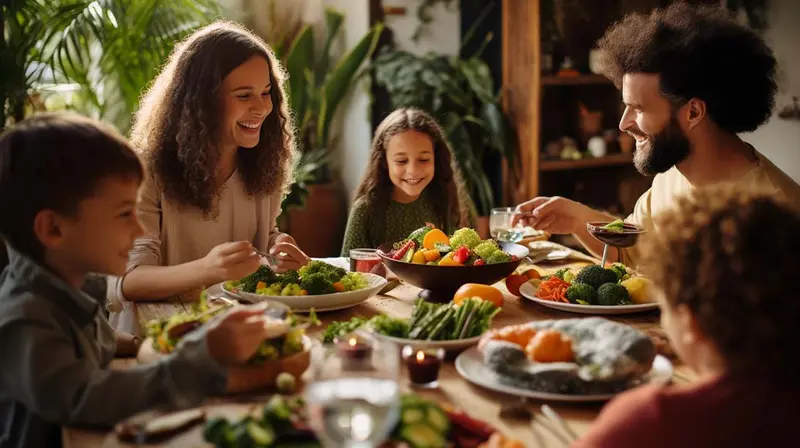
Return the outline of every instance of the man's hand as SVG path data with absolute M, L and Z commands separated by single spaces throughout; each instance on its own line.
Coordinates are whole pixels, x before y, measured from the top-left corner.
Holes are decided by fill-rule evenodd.
M 577 233 L 584 229 L 592 210 L 583 204 L 561 197 L 538 197 L 517 206 L 517 211 L 523 214 L 515 216 L 513 223 L 521 222 L 536 229 L 554 234 L 572 234 Z

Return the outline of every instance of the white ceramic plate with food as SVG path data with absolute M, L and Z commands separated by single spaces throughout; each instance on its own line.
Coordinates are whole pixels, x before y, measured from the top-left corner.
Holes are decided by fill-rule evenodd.
M 265 301 L 271 301 L 283 303 L 296 312 L 308 312 L 313 308 L 316 312 L 329 311 L 347 308 L 360 304 L 378 293 L 387 283 L 386 279 L 378 275 L 366 273 L 358 273 L 367 281 L 368 287 L 358 290 L 329 294 L 297 296 L 270 296 L 231 290 L 227 289 L 223 283 L 222 289 L 229 295 L 243 302 L 254 303 Z
M 484 364 L 482 354 L 474 347 L 461 353 L 455 360 L 455 366 L 458 373 L 469 382 L 494 391 L 517 396 L 549 401 L 572 402 L 600 402 L 610 400 L 616 394 L 597 394 L 587 395 L 546 393 L 512 386 L 501 383 L 498 375 L 491 368 Z M 671 380 L 673 373 L 672 363 L 664 356 L 656 355 L 650 372 L 645 377 L 646 383 L 666 383 Z
M 537 298 L 534 286 L 529 283 L 524 283 L 520 288 L 520 294 L 527 299 L 549 308 L 572 313 L 595 315 L 613 315 L 628 314 L 649 311 L 657 309 L 659 304 L 655 303 L 607 306 L 599 305 L 587 305 L 559 302 Z
M 237 302 L 240 301 L 244 302 L 246 300 L 242 300 L 238 297 L 224 290 L 223 283 L 218 283 L 206 289 L 207 298 L 210 305 L 218 301 L 223 303 L 231 301 Z M 263 300 L 260 302 L 267 302 L 268 306 L 265 312 L 268 315 L 273 317 L 280 318 L 286 315 L 290 311 L 290 307 L 280 302 L 269 300 Z
M 410 345 L 421 350 L 436 349 L 441 348 L 448 352 L 458 352 L 478 344 L 482 335 L 470 338 L 451 340 L 421 340 L 401 338 L 386 335 L 370 330 L 362 330 L 368 331 L 371 336 L 377 339 L 397 343 L 401 348 L 405 345 Z

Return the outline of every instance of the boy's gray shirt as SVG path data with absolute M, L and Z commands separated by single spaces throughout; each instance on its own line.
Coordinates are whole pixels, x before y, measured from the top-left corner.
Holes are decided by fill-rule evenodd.
M 139 412 L 155 407 L 180 408 L 199 405 L 206 396 L 223 392 L 226 384 L 225 370 L 209 356 L 203 332 L 195 332 L 186 336 L 177 350 L 162 361 L 125 370 L 109 370 L 115 349 L 115 334 L 102 311 L 105 289 L 95 278 L 86 284 L 85 289 L 97 291 L 96 297 L 75 289 L 36 262 L 8 247 L 9 265 L 0 274 L 0 448 L 61 446 L 60 425 L 109 426 Z

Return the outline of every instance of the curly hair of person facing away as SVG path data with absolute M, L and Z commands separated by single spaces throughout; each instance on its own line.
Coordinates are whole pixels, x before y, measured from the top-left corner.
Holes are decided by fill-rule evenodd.
M 753 131 L 768 120 L 774 107 L 776 90 L 776 60 L 770 48 L 754 31 L 737 23 L 728 11 L 721 7 L 693 6 L 683 3 L 676 3 L 664 9 L 657 9 L 650 13 L 632 13 L 613 25 L 599 41 L 597 46 L 603 56 L 603 73 L 619 87 L 624 75 L 635 73 L 659 74 L 661 92 L 673 105 L 681 105 L 694 97 L 705 101 L 708 115 L 719 128 L 731 133 L 736 133 Z
M 420 109 L 414 108 L 400 108 L 390 113 L 380 124 L 376 130 L 365 174 L 355 194 L 355 200 L 365 200 L 371 217 L 384 216 L 382 209 L 389 203 L 394 186 L 390 177 L 387 158 L 387 147 L 391 138 L 408 131 L 414 131 L 428 136 L 433 144 L 434 176 L 427 188 L 431 193 L 431 197 L 439 210 L 441 223 L 438 225 L 460 227 L 468 226 L 470 221 L 468 198 L 461 174 L 452 156 L 453 151 L 444 131 L 435 119 Z
M 287 76 L 271 48 L 263 40 L 240 25 L 225 21 L 218 21 L 195 32 L 176 45 L 165 66 L 144 95 L 131 131 L 131 144 L 141 153 L 167 198 L 183 206 L 196 206 L 208 216 L 214 216 L 215 200 L 225 179 L 217 179 L 217 169 L 223 150 L 220 143 L 223 137 L 222 121 L 223 107 L 221 84 L 230 72 L 254 56 L 264 57 L 269 65 L 271 87 L 270 92 L 273 108 L 262 124 L 258 144 L 252 148 L 239 148 L 236 157 L 236 168 L 249 195 L 256 196 L 287 189 L 291 182 L 295 157 L 295 141 L 292 122 L 284 86 Z
M 724 360 L 726 370 L 733 372 L 766 372 L 774 378 L 800 383 L 800 364 L 797 360 L 797 326 L 800 321 L 800 293 L 796 281 L 800 266 L 800 213 L 768 191 L 746 191 L 729 183 L 696 190 L 691 196 L 678 199 L 674 209 L 655 218 L 659 223 L 660 231 L 647 234 L 640 243 L 646 272 L 663 293 L 663 304 L 673 309 L 682 306 L 687 307 L 701 332 L 712 342 Z

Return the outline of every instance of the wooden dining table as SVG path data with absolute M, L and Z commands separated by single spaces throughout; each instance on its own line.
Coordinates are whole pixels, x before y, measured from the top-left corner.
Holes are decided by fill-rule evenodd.
M 570 430 L 579 436 L 586 433 L 604 403 L 568 403 L 531 400 L 526 402 L 534 416 L 531 420 L 518 421 L 500 417 L 500 410 L 504 405 L 520 403 L 520 398 L 496 392 L 471 384 L 456 371 L 453 359 L 447 359 L 440 375 L 438 388 L 433 390 L 417 390 L 405 384 L 405 389 L 465 411 L 472 417 L 481 420 L 497 429 L 507 438 L 521 441 L 527 447 L 560 448 L 567 446 L 564 430 L 556 430 L 552 422 L 543 417 L 541 406 L 546 403 L 565 421 Z M 308 330 L 312 336 L 320 334 L 328 324 L 334 321 L 345 321 L 357 316 L 368 317 L 381 313 L 396 317 L 408 317 L 420 290 L 410 285 L 402 284 L 384 295 L 375 296 L 356 306 L 347 309 L 318 314 L 323 325 Z M 550 309 L 526 299 L 512 296 L 501 282 L 496 285 L 505 295 L 503 310 L 492 321 L 493 328 L 539 320 L 573 318 L 583 316 Z M 211 398 L 203 405 L 208 417 L 219 416 L 236 419 L 253 409 L 254 404 L 269 401 L 269 391 L 264 391 L 240 396 Z M 64 447 L 118 447 L 133 446 L 119 442 L 113 432 L 65 427 L 63 431 Z M 136 303 L 139 322 L 143 324 L 150 320 L 166 317 L 183 311 L 183 305 L 175 302 Z M 647 332 L 659 331 L 659 311 L 649 311 L 635 314 L 604 316 L 610 319 L 627 324 Z M 175 446 L 198 447 L 209 446 L 202 440 L 202 426 L 196 426 L 157 446 Z M 674 360 L 674 383 L 692 382 L 694 375 L 688 367 Z M 541 274 L 551 273 L 563 267 L 582 267 L 586 262 L 535 265 Z M 111 368 L 124 369 L 136 364 L 135 359 L 119 359 L 112 362 Z M 405 371 L 403 382 L 407 384 Z

